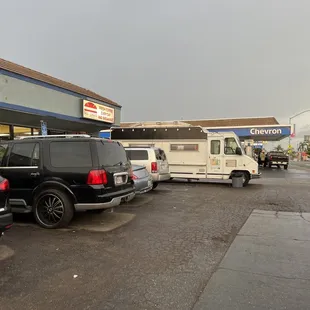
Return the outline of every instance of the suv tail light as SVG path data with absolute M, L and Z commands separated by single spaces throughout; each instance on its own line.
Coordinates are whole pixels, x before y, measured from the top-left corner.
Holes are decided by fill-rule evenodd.
M 272 156 L 270 156 L 271 161 L 272 160 Z
M 151 172 L 154 173 L 158 172 L 157 162 L 152 162 L 151 165 Z
M 107 174 L 105 170 L 101 169 L 99 170 L 91 170 L 88 175 L 87 182 L 88 185 L 102 185 L 100 184 L 106 185 L 108 182 L 107 178 Z
M 134 176 L 132 168 L 130 168 L 129 173 L 130 178 L 134 178 L 132 177 Z
M 131 180 L 137 180 L 139 178 L 137 176 L 133 174 L 131 178 L 133 179 Z
M 0 191 L 9 191 L 10 187 L 9 185 L 9 181 L 7 179 L 3 179 L 2 183 L 1 181 L 0 184 Z

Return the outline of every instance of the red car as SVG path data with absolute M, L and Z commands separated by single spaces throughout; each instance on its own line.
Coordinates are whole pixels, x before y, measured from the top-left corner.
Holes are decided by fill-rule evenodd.
M 0 237 L 3 235 L 4 231 L 8 230 L 12 226 L 13 222 L 13 217 L 11 211 L 11 209 L 9 203 L 9 194 L 10 190 L 9 181 L 6 179 L 0 176 Z

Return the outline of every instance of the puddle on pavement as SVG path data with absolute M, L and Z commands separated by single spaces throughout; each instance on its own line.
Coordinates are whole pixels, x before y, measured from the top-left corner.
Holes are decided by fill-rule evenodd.
M 67 228 L 57 229 L 61 231 L 84 230 L 96 232 L 106 232 L 111 231 L 124 225 L 128 223 L 135 218 L 135 214 L 127 213 L 108 212 L 104 212 L 100 214 L 96 214 L 87 212 L 79 212 L 75 214 L 69 227 Z M 14 226 L 28 226 L 38 228 L 40 229 L 40 227 L 35 221 L 31 213 L 23 216 L 19 215 L 16 219 L 14 217 Z
M 101 214 L 94 214 L 85 212 L 87 213 L 77 213 L 70 225 L 68 229 L 73 230 L 84 230 L 98 232 L 107 232 L 113 230 L 122 226 L 128 223 L 135 218 L 135 214 L 127 213 L 105 212 Z
M 13 249 L 9 248 L 9 247 L 4 245 L 0 245 L 0 261 L 1 261 L 10 257 L 14 255 L 14 253 Z

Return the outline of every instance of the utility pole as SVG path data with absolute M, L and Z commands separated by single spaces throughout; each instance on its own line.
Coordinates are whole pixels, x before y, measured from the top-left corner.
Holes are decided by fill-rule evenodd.
M 289 125 L 293 125 L 291 123 L 292 119 L 305 113 L 310 112 L 310 109 L 305 109 L 307 110 L 304 110 L 294 115 L 289 118 Z M 289 147 L 291 144 L 291 133 L 289 136 Z

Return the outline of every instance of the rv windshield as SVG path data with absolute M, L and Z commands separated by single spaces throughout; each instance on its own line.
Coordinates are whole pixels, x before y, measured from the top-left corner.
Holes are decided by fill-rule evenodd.
M 241 145 L 241 140 L 240 142 L 239 136 L 236 136 L 236 140 L 238 145 L 241 149 L 243 155 L 245 155 L 245 153 L 244 149 Z
M 239 139 L 238 136 L 233 137 L 225 138 L 225 148 L 224 146 L 225 154 L 228 155 L 235 155 L 237 147 L 239 147 L 240 148 L 243 155 L 244 155 L 244 151 L 241 147 L 241 144 Z

